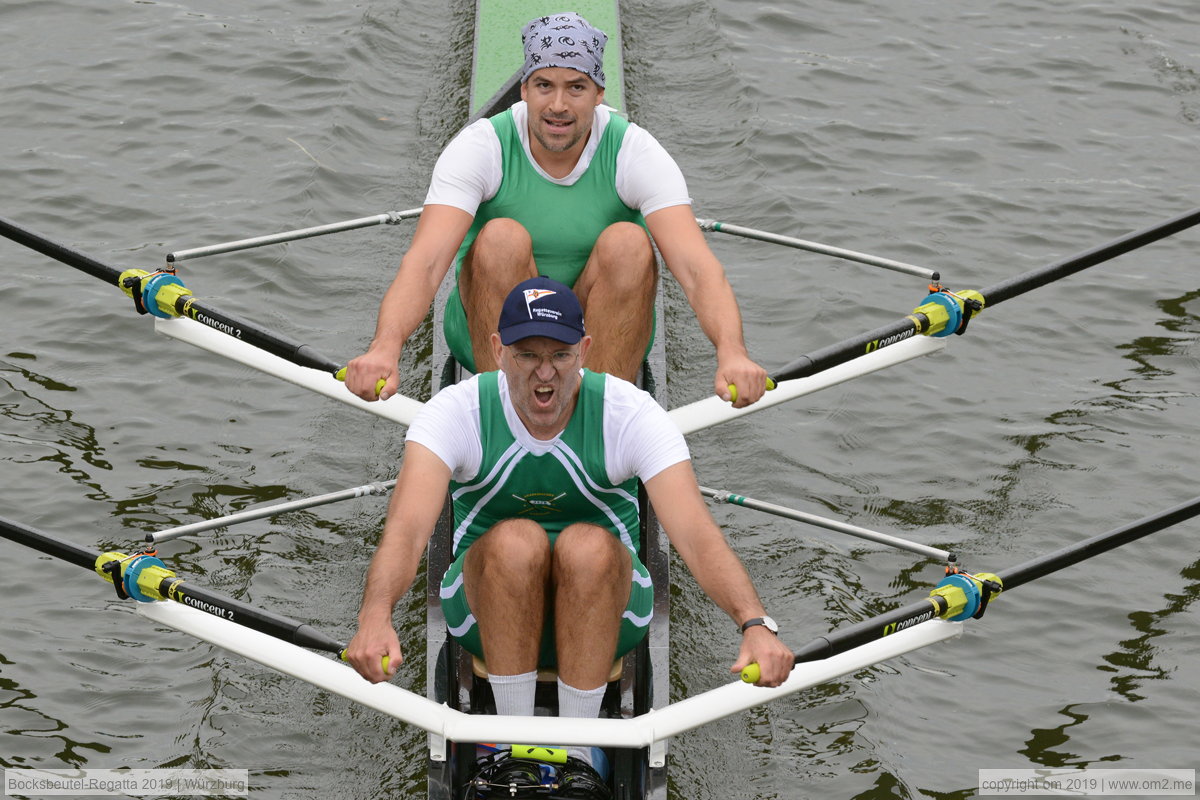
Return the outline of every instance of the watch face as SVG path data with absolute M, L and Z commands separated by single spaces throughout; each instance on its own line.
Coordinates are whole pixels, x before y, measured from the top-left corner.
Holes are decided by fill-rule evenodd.
M 770 616 L 763 616 L 762 621 L 763 625 L 770 631 L 777 634 L 779 630 L 778 624 Z

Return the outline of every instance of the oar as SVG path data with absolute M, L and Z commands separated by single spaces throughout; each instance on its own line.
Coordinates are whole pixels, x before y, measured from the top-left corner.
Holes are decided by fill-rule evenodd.
M 244 603 L 221 593 L 186 582 L 151 554 L 97 553 L 62 538 L 0 516 L 0 536 L 38 551 L 95 572 L 115 586 L 118 596 L 145 602 L 168 600 L 180 603 L 302 647 L 336 654 L 345 661 L 345 645 L 310 625 Z M 389 672 L 386 655 L 383 662 L 384 673 Z
M 701 493 L 718 501 L 737 505 L 854 536 L 943 561 L 951 562 L 955 561 L 955 555 L 950 552 L 882 533 L 767 502 L 720 490 L 699 486 Z
M 185 316 L 236 339 L 246 342 L 296 365 L 323 371 L 344 381 L 345 367 L 318 352 L 308 345 L 299 343 L 220 310 L 194 297 L 178 278 L 168 273 L 149 273 L 137 269 L 121 270 L 0 216 L 0 234 L 20 244 L 118 287 L 133 299 L 138 313 L 149 313 L 162 318 Z M 377 391 L 381 391 L 385 381 L 379 380 Z
M 920 334 L 943 336 L 964 330 L 971 315 L 981 310 L 1179 232 L 1200 223 L 1200 207 L 1165 221 L 1125 235 L 1104 244 L 1008 279 L 978 292 L 970 291 L 953 294 L 942 291 L 930 295 L 926 302 L 901 320 L 815 351 L 784 366 L 771 376 L 775 382 L 807 376 Z
M 146 534 L 145 541 L 152 543 L 159 543 L 190 534 L 273 516 L 284 513 L 365 496 L 386 494 L 396 483 L 395 479 L 384 482 L 367 484 L 316 496 L 243 511 L 217 518 L 179 526 Z
M 127 556 L 121 553 L 97 553 L 64 539 L 0 516 L 0 536 L 83 568 L 96 571 L 109 582 L 122 584 L 118 591 L 136 599 L 143 597 L 153 600 L 170 599 L 303 647 L 339 654 L 346 646 L 306 624 L 249 605 L 220 593 L 187 583 L 165 567 L 159 559 L 146 555 Z M 118 566 L 105 567 L 111 562 Z
M 702 230 L 723 233 L 767 242 L 823 254 L 916 276 L 929 280 L 937 281 L 941 278 L 938 272 L 906 263 L 823 244 L 719 221 L 697 218 L 696 222 Z
M 1182 504 L 996 573 L 950 574 L 927 598 L 817 638 L 794 652 L 796 663 L 824 659 L 932 619 L 959 620 L 981 616 L 989 601 L 1001 593 L 1153 533 L 1200 515 L 1200 496 Z M 758 680 L 758 664 L 751 664 L 742 671 L 742 679 L 752 684 Z

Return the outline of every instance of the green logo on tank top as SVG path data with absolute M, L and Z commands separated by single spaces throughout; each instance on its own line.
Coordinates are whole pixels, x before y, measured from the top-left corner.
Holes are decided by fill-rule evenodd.
M 556 513 L 561 513 L 561 509 L 555 506 L 556 502 L 566 496 L 566 491 L 555 495 L 549 492 L 533 492 L 523 495 L 511 494 L 513 498 L 527 505 L 517 513 L 521 516 L 544 516 Z

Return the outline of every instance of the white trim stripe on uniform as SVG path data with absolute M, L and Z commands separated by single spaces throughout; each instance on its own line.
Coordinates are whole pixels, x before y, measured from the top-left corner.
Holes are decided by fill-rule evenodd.
M 626 491 L 618 489 L 603 489 L 592 482 L 573 451 L 561 442 L 558 442 L 550 452 L 563 466 L 583 496 L 604 513 L 617 529 L 620 540 L 631 552 L 635 552 L 633 541 L 628 529 L 610 505 L 604 502 L 589 490 L 589 485 L 600 492 L 616 493 L 635 503 Z
M 452 499 L 455 499 L 464 492 L 476 490 L 494 479 L 495 483 L 487 493 L 482 496 L 455 530 L 452 543 L 452 552 L 457 552 L 461 541 L 480 509 L 488 503 L 503 487 L 512 471 L 515 467 L 528 452 L 515 441 L 505 452 L 497 462 L 494 468 L 484 480 L 470 486 L 465 486 L 453 493 Z M 503 466 L 503 471 L 497 478 L 496 475 Z

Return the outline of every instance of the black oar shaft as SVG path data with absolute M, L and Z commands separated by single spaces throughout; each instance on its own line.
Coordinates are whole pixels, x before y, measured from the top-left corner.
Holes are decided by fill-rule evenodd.
M 1002 581 L 1005 592 L 1026 583 L 1171 526 L 1200 514 L 1200 496 L 1187 502 L 1105 533 L 1093 537 L 997 573 Z
M 945 610 L 946 602 L 942 597 L 933 596 L 913 603 L 814 639 L 794 653 L 796 663 L 825 659 L 896 632 L 937 617 Z
M 1129 233 L 1109 242 L 1065 258 L 1048 265 L 1008 279 L 980 292 L 987 308 L 1044 285 L 1186 229 L 1200 223 L 1200 208 L 1140 230 Z M 922 314 L 915 313 L 888 325 L 813 352 L 793 361 L 771 375 L 775 382 L 809 376 L 912 337 L 929 329 L 929 324 Z
M 344 649 L 344 645 L 309 625 L 247 604 L 221 593 L 186 582 L 179 578 L 167 578 L 162 581 L 159 588 L 161 594 L 169 599 L 303 647 L 337 653 Z
M 343 366 L 322 355 L 309 346 L 274 333 L 258 325 L 220 310 L 191 295 L 178 298 L 175 304 L 176 312 L 237 339 L 241 340 L 295 364 L 334 374 Z M 0 217 L 0 234 L 18 243 L 113 285 L 118 286 L 123 271 L 96 258 L 64 245 L 11 220 Z
M 81 252 L 54 241 L 11 220 L 0 217 L 0 234 L 20 244 L 107 282 L 116 285 L 122 271 Z
M 997 573 L 1003 584 L 1004 592 L 1127 543 L 1200 515 L 1200 496 L 1187 502 Z M 827 658 L 940 616 L 948 605 L 940 595 L 932 596 L 818 637 L 794 652 L 796 663 Z
M 66 540 L 43 532 L 18 522 L 0 517 L 0 536 L 38 551 L 55 557 L 86 569 L 94 569 L 98 554 Z
M 303 647 L 337 653 L 344 649 L 345 645 L 305 623 L 255 607 L 218 592 L 188 583 L 176 576 L 163 578 L 158 588 L 161 595 L 172 600 L 280 639 Z M 0 517 L 0 536 L 94 572 L 101 554 L 75 544 L 64 539 L 17 522 Z
M 1079 253 L 1048 265 L 1013 277 L 980 291 L 989 307 L 1090 267 L 1184 230 L 1200 223 L 1200 207 L 1173 218 L 1137 231 L 1131 232 L 1107 243 Z
M 239 340 L 245 341 L 265 351 L 298 365 L 336 374 L 341 367 L 338 363 L 322 355 L 309 346 L 274 333 L 258 325 L 222 311 L 194 297 L 180 299 L 175 308 L 181 314 Z
M 818 373 L 860 356 L 899 342 L 919 334 L 927 323 L 917 314 L 897 321 L 893 323 L 812 352 L 786 365 L 771 376 L 775 382 L 804 377 Z

